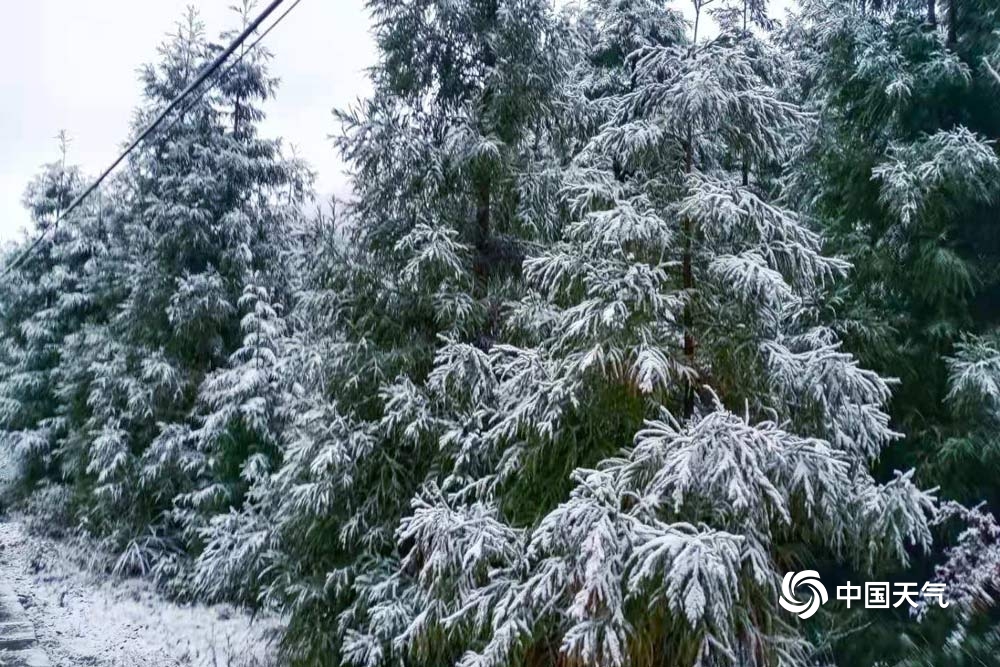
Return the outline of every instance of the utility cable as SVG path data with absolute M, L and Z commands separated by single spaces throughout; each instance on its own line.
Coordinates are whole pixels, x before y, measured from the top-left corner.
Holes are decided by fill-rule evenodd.
M 265 31 L 258 36 L 256 40 L 231 63 L 216 77 L 214 82 L 205 85 L 183 109 L 178 112 L 174 118 L 163 130 L 161 136 L 167 134 L 202 98 L 211 87 L 221 81 L 255 49 L 260 43 L 302 0 L 295 0 Z
M 215 72 L 234 51 L 254 32 L 269 15 L 273 13 L 284 0 L 272 0 L 268 6 L 239 34 L 227 48 L 223 51 L 173 100 L 160 112 L 157 116 L 128 146 L 110 166 L 103 171 L 99 177 L 78 196 L 61 212 L 51 226 L 41 232 L 35 240 L 12 262 L 0 274 L 0 278 L 5 277 L 21 265 L 40 245 L 50 231 L 55 230 L 60 222 L 72 211 L 83 202 L 124 159 L 133 150 L 144 140 L 153 133 L 169 114 L 173 110 L 179 106 L 181 102 Z

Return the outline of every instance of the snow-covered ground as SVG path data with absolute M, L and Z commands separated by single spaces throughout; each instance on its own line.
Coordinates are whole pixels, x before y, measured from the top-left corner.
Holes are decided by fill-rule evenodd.
M 0 517 L 0 575 L 16 591 L 34 624 L 40 643 L 56 667 L 265 667 L 279 665 L 274 655 L 274 638 L 280 625 L 277 619 L 259 616 L 255 619 L 228 606 L 180 605 L 163 599 L 148 581 L 114 579 L 86 571 L 80 564 L 83 555 L 73 553 L 71 543 L 54 541 L 29 535 L 20 520 Z

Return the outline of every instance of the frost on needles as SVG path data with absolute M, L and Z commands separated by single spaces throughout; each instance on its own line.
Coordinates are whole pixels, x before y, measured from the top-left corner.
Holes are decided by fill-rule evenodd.
M 893 386 L 873 350 L 928 305 L 950 314 L 975 282 L 960 253 L 944 242 L 953 212 L 990 204 L 999 164 L 985 133 L 956 124 L 910 133 L 903 113 L 926 85 L 964 85 L 978 76 L 949 49 L 945 30 L 912 30 L 921 18 L 910 5 L 861 12 L 848 3 L 808 0 L 785 30 L 770 20 L 762 1 L 696 3 L 702 27 L 710 4 L 720 32 L 708 39 L 663 2 L 596 0 L 555 10 L 547 0 L 370 0 L 377 51 L 370 96 L 337 113 L 336 146 L 350 167 L 352 200 L 307 215 L 312 174 L 259 131 L 265 102 L 276 92 L 264 52 L 254 52 L 154 143 L 143 148 L 99 200 L 79 209 L 0 293 L 0 445 L 18 461 L 20 489 L 36 504 L 64 507 L 71 523 L 101 543 L 116 574 L 149 574 L 181 598 L 231 601 L 285 613 L 284 653 L 297 665 L 587 666 L 591 667 L 812 665 L 826 659 L 846 616 L 827 608 L 811 629 L 777 606 L 781 575 L 823 562 L 859 575 L 881 573 L 927 555 L 934 528 L 953 516 L 969 524 L 937 570 L 970 609 L 988 597 L 997 526 L 988 511 L 938 503 L 912 470 L 871 472 L 914 420 L 889 420 Z M 997 426 L 1000 346 L 988 331 L 934 347 L 946 377 L 939 392 L 950 419 L 979 423 L 959 440 L 987 448 Z M 144 73 L 137 127 L 177 93 L 218 48 L 192 14 Z M 52 164 L 28 192 L 39 228 L 81 183 L 75 170 Z M 885 323 L 870 315 L 879 300 L 908 311 Z M 942 316 L 917 332 L 956 331 Z M 932 267 L 940 280 L 916 282 L 914 267 Z
M 878 485 L 867 470 L 880 451 L 896 438 L 883 407 L 891 394 L 884 379 L 859 367 L 818 315 L 824 289 L 843 276 L 848 264 L 820 253 L 820 239 L 775 196 L 778 168 L 807 120 L 797 107 L 779 97 L 767 47 L 746 34 L 732 34 L 708 43 L 651 40 L 615 66 L 627 68 L 629 85 L 618 93 L 578 101 L 601 122 L 569 162 L 557 197 L 567 216 L 558 239 L 525 257 L 525 296 L 507 305 L 507 342 L 486 349 L 445 339 L 425 384 L 396 384 L 391 399 L 413 410 L 402 430 L 437 442 L 442 461 L 425 482 L 396 533 L 403 551 L 398 585 L 415 587 L 412 616 L 394 617 L 395 632 L 386 633 L 374 606 L 365 630 L 352 630 L 345 646 L 361 664 L 371 664 L 377 646 L 404 648 L 426 659 L 451 642 L 461 665 L 501 665 L 559 655 L 568 662 L 612 667 L 664 660 L 676 664 L 808 664 L 810 647 L 775 606 L 777 580 L 796 563 L 784 555 L 793 543 L 836 554 L 866 569 L 885 557 L 906 560 L 906 544 L 929 545 L 933 498 L 913 486 L 909 473 Z M 607 40 L 600 28 L 622 21 L 613 6 L 594 8 L 595 51 Z

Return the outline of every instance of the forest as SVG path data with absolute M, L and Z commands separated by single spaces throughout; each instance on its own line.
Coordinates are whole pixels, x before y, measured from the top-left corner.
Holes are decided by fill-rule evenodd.
M 0 509 L 29 517 L 34 530 L 99 549 L 105 577 L 146 578 L 175 600 L 223 602 L 284 617 L 280 652 L 289 665 L 325 667 L 611 667 L 1000 666 L 1000 525 L 993 514 L 1000 496 L 1000 9 L 995 0 L 800 0 L 782 17 L 762 0 L 366 0 L 378 59 L 369 72 L 372 92 L 331 117 L 332 147 L 349 166 L 350 197 L 317 204 L 311 167 L 259 127 L 279 87 L 264 47 L 247 52 L 79 206 L 62 213 L 92 180 L 61 153 L 27 182 L 24 200 L 34 226 L 0 251 L 0 411 Z M 142 130 L 224 47 L 233 33 L 212 36 L 192 10 L 141 69 L 132 133 Z M 947 597 L 878 610 L 840 601 L 836 588 L 868 581 L 942 583 Z M 818 572 L 831 598 L 805 619 L 780 605 L 786 572 Z

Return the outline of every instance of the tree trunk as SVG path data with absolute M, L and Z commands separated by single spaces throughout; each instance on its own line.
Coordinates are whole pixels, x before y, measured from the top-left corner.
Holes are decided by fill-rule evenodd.
M 690 219 L 685 218 L 684 225 L 685 244 L 682 259 L 682 285 L 690 299 L 690 293 L 694 286 L 692 266 L 692 248 L 691 235 L 693 230 Z M 694 363 L 695 341 L 691 331 L 692 323 L 691 306 L 689 302 L 685 307 L 684 314 L 684 332 L 683 345 L 686 362 L 691 367 Z M 683 413 L 685 417 L 689 417 L 693 414 L 694 402 L 694 386 L 689 380 L 685 389 Z
M 684 334 L 683 339 L 683 351 L 685 360 L 689 367 L 694 367 L 695 341 L 692 331 L 693 321 L 690 300 L 694 285 L 692 262 L 693 246 L 693 223 L 690 218 L 685 216 L 682 223 L 683 242 L 682 261 L 682 287 L 688 298 L 683 315 Z M 694 387 L 692 382 L 688 381 L 684 391 L 683 413 L 686 419 L 693 414 L 694 404 Z M 690 174 L 693 169 L 693 142 L 689 128 L 687 144 L 685 150 L 685 173 Z
M 959 0 L 950 0 L 948 7 L 948 26 L 947 43 L 948 47 L 953 49 L 957 45 L 958 33 L 959 9 Z
M 936 10 L 936 0 L 927 0 L 927 22 L 931 27 L 936 27 L 937 23 Z
M 491 232 L 491 183 L 489 177 L 481 177 L 475 184 L 476 207 L 475 224 L 475 245 L 481 257 L 487 254 Z

